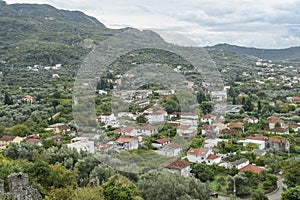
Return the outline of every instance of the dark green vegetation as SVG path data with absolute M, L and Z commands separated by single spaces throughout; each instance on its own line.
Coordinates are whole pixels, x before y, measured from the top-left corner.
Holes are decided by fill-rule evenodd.
M 234 53 L 240 55 L 244 55 L 257 57 L 262 59 L 273 60 L 285 60 L 296 61 L 300 61 L 300 47 L 294 47 L 283 49 L 261 49 L 249 47 L 243 47 L 234 45 L 226 44 L 218 44 L 214 46 L 205 47 L 209 50 L 213 50 L 222 51 L 230 53 Z

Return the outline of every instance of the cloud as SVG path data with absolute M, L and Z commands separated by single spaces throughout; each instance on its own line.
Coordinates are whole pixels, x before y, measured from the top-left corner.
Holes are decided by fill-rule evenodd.
M 170 31 L 174 31 L 177 35 L 183 33 L 186 41 L 194 40 L 195 44 L 200 46 L 211 45 L 222 42 L 231 43 L 239 45 L 269 48 L 279 48 L 300 45 L 299 25 L 300 11 L 300 1 L 294 0 L 267 0 L 263 1 L 259 0 L 230 0 L 226 1 L 212 0 L 187 0 L 183 1 L 173 0 L 147 0 L 143 1 L 137 0 L 116 0 L 112 2 L 111 0 L 90 0 L 88 1 L 76 0 L 63 1 L 59 0 L 7 0 L 8 3 L 22 2 L 20 3 L 47 3 L 62 9 L 80 10 L 88 14 L 96 17 L 108 27 L 117 28 L 128 26 L 143 29 L 147 29 L 160 30 L 168 33 L 169 37 L 177 38 Z

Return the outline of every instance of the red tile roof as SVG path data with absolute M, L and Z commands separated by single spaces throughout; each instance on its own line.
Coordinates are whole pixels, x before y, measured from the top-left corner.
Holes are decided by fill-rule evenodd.
M 0 141 L 6 142 L 11 141 L 12 141 L 17 137 L 15 136 L 2 136 L 0 139 Z
M 242 122 L 231 122 L 233 123 L 229 123 L 228 126 L 230 128 L 243 128 L 243 126 L 244 126 Z
M 178 169 L 180 170 L 185 168 L 191 165 L 188 161 L 182 160 L 177 158 L 173 158 L 161 164 L 160 167 L 171 169 Z
M 267 121 L 270 123 L 283 123 L 284 121 L 282 119 L 278 118 L 273 117 L 275 118 L 271 118 Z
M 162 139 L 155 140 L 155 142 L 161 144 L 166 143 L 171 141 L 167 138 L 160 138 Z
M 121 135 L 115 142 L 122 144 L 127 143 L 134 139 L 136 139 L 136 137 L 132 136 L 125 135 Z
M 186 130 L 187 130 L 192 126 L 188 125 L 181 125 L 177 127 L 177 129 Z
M 288 130 L 281 127 L 276 127 L 272 129 L 270 129 L 270 132 L 279 133 L 284 133 L 288 131 Z
M 253 173 L 258 173 L 263 171 L 265 169 L 261 167 L 260 167 L 250 164 L 240 169 L 240 173 L 241 172 L 249 171 Z
M 209 114 L 204 115 L 202 118 L 205 119 L 210 119 L 215 117 L 216 116 Z
M 209 149 L 207 148 L 190 148 L 187 153 L 187 154 L 194 155 L 198 155 L 202 156 L 206 155 L 209 151 Z
M 268 139 L 266 136 L 262 136 L 258 135 L 259 136 L 246 136 L 246 139 L 259 140 L 264 141 Z
M 268 141 L 268 142 L 273 143 L 286 143 L 289 141 L 285 138 L 280 138 L 274 137 L 270 137 Z
M 219 156 L 212 154 L 210 154 L 207 158 L 207 160 L 214 160 L 218 158 L 219 158 Z

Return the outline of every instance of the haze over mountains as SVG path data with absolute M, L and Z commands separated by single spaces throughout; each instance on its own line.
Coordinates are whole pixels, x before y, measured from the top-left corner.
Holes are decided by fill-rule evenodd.
M 4 1 L 0 1 L 0 52 L 7 53 L 2 51 L 9 50 L 12 54 L 9 56 L 21 54 L 26 56 L 22 59 L 27 61 L 31 59 L 34 52 L 41 52 L 44 48 L 57 53 L 55 55 L 64 53 L 58 53 L 58 49 L 64 49 L 62 51 L 71 50 L 75 56 L 80 51 L 73 46 L 86 38 L 92 38 L 96 43 L 121 30 L 115 30 L 109 29 L 95 18 L 84 14 L 83 12 L 62 10 L 57 9 L 50 5 L 42 4 L 12 4 L 8 5 Z M 261 49 L 245 47 L 227 44 L 219 44 L 214 46 L 204 47 L 210 51 L 222 51 L 235 54 L 253 56 L 259 58 L 271 60 L 281 60 L 300 61 L 300 47 L 292 47 L 285 49 Z M 50 55 L 41 54 L 36 56 L 47 62 L 53 60 L 53 63 L 62 61 L 50 53 Z M 14 47 L 25 47 L 20 49 L 14 49 Z

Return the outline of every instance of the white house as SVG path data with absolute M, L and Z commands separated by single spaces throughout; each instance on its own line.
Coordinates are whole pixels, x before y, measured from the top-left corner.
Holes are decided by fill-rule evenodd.
M 160 138 L 162 139 L 155 140 L 152 144 L 153 147 L 156 148 L 161 148 L 166 145 L 170 143 L 170 140 L 167 138 Z
M 138 149 L 138 138 L 134 136 L 125 135 L 121 135 L 114 143 L 116 148 L 120 150 L 127 150 Z
M 147 118 L 149 123 L 151 124 L 152 123 L 160 123 L 165 121 L 167 117 L 167 112 L 162 110 L 158 110 L 158 111 L 150 113 L 145 117 Z
M 180 154 L 182 151 L 182 146 L 180 144 L 174 143 L 170 143 L 164 146 L 159 150 L 155 151 L 159 154 L 164 156 L 173 157 L 180 155 Z
M 257 148 L 261 150 L 265 149 L 266 145 L 264 144 L 267 142 L 260 140 L 250 139 L 246 139 L 244 140 L 240 140 L 236 142 L 239 144 L 243 144 L 241 145 L 246 146 L 251 143 L 254 144 L 255 144 L 259 147 Z
M 247 166 L 248 164 L 249 166 L 249 160 L 245 158 L 244 158 L 237 160 L 233 161 L 229 162 L 231 161 L 226 162 L 228 161 L 222 162 L 218 165 L 221 166 L 222 166 L 226 168 L 226 169 L 230 169 L 234 167 L 238 169 L 239 170 Z
M 128 127 L 123 127 L 119 129 L 114 130 L 114 133 L 125 135 L 132 136 L 138 136 L 138 133 L 136 129 L 134 128 L 136 127 L 130 126 L 126 126 Z
M 136 132 L 137 130 L 137 135 L 142 136 L 151 136 L 153 134 L 157 133 L 158 131 L 156 127 L 148 124 L 146 125 L 147 124 L 135 127 Z
M 225 101 L 227 98 L 227 91 L 223 90 L 224 91 L 211 91 L 211 97 L 212 101 Z
M 176 131 L 179 136 L 182 136 L 186 134 L 190 134 L 196 131 L 195 129 L 196 128 L 190 125 L 181 125 L 179 126 L 178 126 Z
M 186 113 L 181 113 L 180 116 L 182 119 L 185 119 L 198 120 L 199 118 L 197 114 L 190 112 Z
M 103 114 L 100 116 L 100 120 L 102 124 L 103 123 L 106 125 L 111 125 L 115 123 L 116 119 L 114 114 Z
M 95 153 L 95 148 L 94 141 L 78 141 L 76 142 L 75 142 L 67 144 L 67 147 L 70 148 L 75 149 L 79 152 L 81 151 L 85 151 L 89 153 Z
M 162 169 L 165 169 L 171 172 L 177 173 L 183 176 L 190 176 L 190 169 L 191 171 L 190 165 L 192 164 L 187 161 L 181 159 L 175 158 L 173 158 L 163 163 L 159 166 L 161 170 Z
M 201 117 L 201 122 L 203 123 L 207 123 L 207 121 L 210 125 L 211 124 L 216 120 L 216 116 L 209 114 L 207 114 Z

